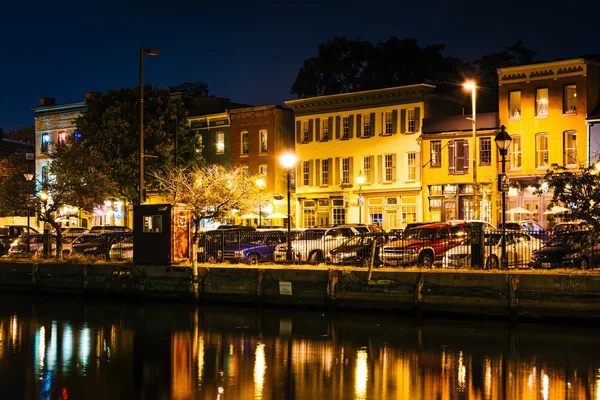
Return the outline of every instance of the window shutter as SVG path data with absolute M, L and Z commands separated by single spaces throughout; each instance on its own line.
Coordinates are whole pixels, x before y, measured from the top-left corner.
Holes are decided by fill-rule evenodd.
M 455 141 L 451 140 L 448 145 L 448 160 L 449 166 L 448 171 L 449 175 L 454 175 L 455 173 Z
M 296 187 L 299 187 L 303 186 L 304 181 L 303 170 L 303 162 L 299 160 L 296 169 L 296 175 L 295 179 L 296 183 Z
M 375 133 L 376 119 L 375 113 L 371 113 L 370 116 L 370 136 L 374 136 Z
M 383 181 L 383 170 L 384 168 L 382 155 L 378 155 L 377 158 L 377 164 L 376 166 L 377 170 L 377 174 L 378 178 L 377 181 L 378 183 L 382 183 Z
M 401 111 L 401 120 L 400 124 L 401 128 L 401 133 L 405 133 L 406 131 L 406 111 L 407 110 L 403 109 Z
M 328 181 L 323 183 L 330 185 L 331 185 L 333 181 L 333 169 L 334 167 L 333 160 L 334 159 L 330 158 L 328 160 Z
M 374 156 L 369 156 L 370 162 L 369 176 L 367 178 L 369 183 L 370 183 L 374 182 L 374 178 L 373 180 L 374 174 L 374 167 L 375 169 L 374 160 Z
M 332 184 L 339 184 L 341 183 L 340 166 L 340 159 L 341 158 L 337 157 L 335 159 L 335 177 Z
M 316 168 L 315 167 L 316 173 L 316 178 L 315 180 L 316 186 L 319 186 L 323 184 L 322 182 L 322 178 L 321 161 L 322 160 L 319 159 L 315 160 Z
M 314 184 L 314 160 L 309 160 L 309 186 L 313 186 Z
M 351 184 L 354 182 L 354 172 L 353 157 L 350 157 L 349 160 L 349 180 Z
M 392 112 L 392 133 L 395 134 L 397 133 L 398 129 L 398 110 L 394 109 Z M 382 127 L 382 132 L 385 132 L 385 126 Z
M 313 135 L 314 121 L 315 120 L 311 119 L 309 121 L 309 142 L 312 142 L 313 140 Z
M 320 118 L 316 118 L 315 121 L 315 141 L 319 142 L 320 140 L 320 129 L 321 127 Z
M 396 173 L 397 175 L 396 168 L 396 164 L 397 166 L 396 159 L 396 154 L 392 154 L 392 182 L 395 182 L 396 180 Z
M 298 121 L 296 123 L 296 139 L 297 143 L 301 143 L 302 141 L 301 123 L 302 122 Z
M 354 115 L 351 115 L 348 117 L 349 121 L 349 135 L 348 137 L 349 139 L 353 138 L 354 130 Z
M 359 138 L 362 136 L 362 131 L 361 133 L 362 127 L 362 123 L 361 125 L 362 119 L 362 115 L 358 114 L 356 117 L 356 137 Z
M 415 125 L 415 133 L 421 132 L 420 131 L 421 123 L 420 112 L 420 108 L 418 107 L 416 107 L 414 111 Z
M 336 139 L 339 139 L 340 137 L 341 118 L 340 116 L 336 116 Z
M 464 140 L 464 164 L 464 173 L 468 173 L 469 171 L 469 145 L 468 140 Z
M 329 117 L 328 120 L 328 140 L 332 140 L 330 139 L 333 138 L 334 125 L 333 124 L 333 117 Z M 330 163 L 330 167 L 331 169 L 331 165 Z
M 415 179 L 416 181 L 420 181 L 421 179 L 421 161 L 420 152 L 417 152 L 415 155 Z

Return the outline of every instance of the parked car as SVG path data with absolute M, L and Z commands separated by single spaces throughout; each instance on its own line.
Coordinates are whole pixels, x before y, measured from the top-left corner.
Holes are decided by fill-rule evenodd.
M 464 242 L 468 237 L 469 232 L 468 225 L 464 224 L 459 224 L 453 225 L 446 223 L 437 223 L 419 226 L 407 231 L 401 239 L 393 240 L 383 246 L 380 250 L 380 258 L 385 265 L 394 265 L 396 266 L 414 264 L 420 264 L 426 266 L 432 266 L 437 261 L 441 261 L 446 251 Z
M 534 221 L 507 221 L 505 227 L 506 230 L 513 230 L 522 232 L 527 234 L 535 238 L 539 239 L 543 241 L 547 241 L 550 237 L 550 233 L 544 228 Z M 497 228 L 502 229 L 502 224 Z
M 29 235 L 39 234 L 37 230 L 31 227 L 24 225 L 10 225 L 6 226 L 0 226 L 0 255 L 7 255 L 11 244 L 20 236 L 24 235 L 26 236 L 29 228 Z
M 541 242 L 526 234 L 520 232 L 510 231 L 506 231 L 506 250 L 508 267 L 529 266 L 532 253 L 541 247 Z M 490 269 L 499 268 L 502 257 L 502 248 L 503 236 L 501 232 L 495 231 L 494 233 L 484 233 L 484 269 Z M 471 237 L 463 243 L 447 251 L 444 256 L 442 262 L 442 268 L 456 268 L 467 267 L 471 265 Z
M 254 229 L 247 229 L 247 227 L 241 228 L 219 229 L 202 232 L 198 238 L 197 260 L 200 262 L 208 262 L 212 263 L 217 262 L 222 262 L 225 248 L 230 245 L 240 242 L 245 237 L 257 231 Z
M 119 242 L 112 244 L 110 248 L 109 255 L 110 260 L 133 260 L 133 247 L 134 243 L 133 240 L 133 236 L 130 236 Z
M 344 265 L 353 265 L 367 267 L 370 263 L 373 254 L 373 266 L 378 266 L 382 264 L 379 255 L 379 249 L 388 242 L 390 236 L 386 233 L 369 233 L 351 237 L 339 246 L 330 251 L 327 256 L 326 261 L 331 264 Z
M 95 225 L 97 226 L 92 226 L 88 232 L 88 234 L 99 234 L 113 232 L 133 232 L 132 229 L 126 226 L 106 225 Z
M 586 269 L 592 266 L 598 265 L 600 261 L 600 242 L 594 238 L 592 231 L 576 231 L 558 234 L 551 239 L 542 247 L 533 253 L 531 259 L 531 267 L 547 269 L 554 268 L 577 268 Z
M 88 233 L 88 229 L 83 227 L 63 227 L 65 228 L 61 228 L 62 236 L 65 237 L 75 237 Z
M 291 242 L 292 252 L 292 262 L 307 262 L 314 264 L 324 261 L 326 256 L 330 251 L 339 246 L 349 238 L 359 234 L 358 230 L 352 225 L 342 225 L 329 227 L 305 229 L 296 239 Z M 275 262 L 287 262 L 287 243 L 282 243 L 276 247 L 273 256 Z
M 80 236 L 73 241 L 72 246 L 72 255 L 80 254 L 106 260 L 110 259 L 110 248 L 112 244 L 120 242 L 129 237 L 133 236 L 133 232 L 111 232 L 113 233 L 89 234 Z
M 277 245 L 286 242 L 287 238 L 283 231 L 274 231 L 252 232 L 246 235 L 242 235 L 239 241 L 226 246 L 223 255 L 225 261 L 238 263 L 257 264 L 263 262 L 273 262 L 273 253 Z
M 564 222 L 556 224 L 552 230 L 552 235 L 557 235 L 563 233 L 578 231 L 584 231 L 591 230 L 592 226 L 587 221 L 581 220 L 572 221 Z
M 29 235 L 29 254 L 27 254 L 27 243 L 28 237 L 25 235 L 20 236 L 13 241 L 10 245 L 8 252 L 8 256 L 13 257 L 26 257 L 29 255 L 37 253 L 39 254 L 43 252 L 44 234 L 35 233 Z M 48 235 L 48 239 L 51 246 L 50 249 L 52 252 L 55 248 L 56 244 L 56 237 L 53 235 Z

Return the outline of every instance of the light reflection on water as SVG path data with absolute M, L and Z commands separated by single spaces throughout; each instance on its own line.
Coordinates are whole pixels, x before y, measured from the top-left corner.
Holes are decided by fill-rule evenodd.
M 271 399 L 438 399 L 600 399 L 600 357 L 598 351 L 600 329 L 594 327 L 522 324 L 512 327 L 500 321 L 424 320 L 380 315 L 348 314 L 332 316 L 312 312 L 241 309 L 219 307 L 193 308 L 175 304 L 149 305 L 83 303 L 52 299 L 33 303 L 28 297 L 16 297 L 0 302 L 0 385 L 7 398 L 55 399 L 66 398 Z

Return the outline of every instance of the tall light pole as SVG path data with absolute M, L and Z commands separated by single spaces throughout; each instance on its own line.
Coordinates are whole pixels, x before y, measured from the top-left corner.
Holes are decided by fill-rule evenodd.
M 505 166 L 506 162 L 506 156 L 512 140 L 511 136 L 506 132 L 504 124 L 494 139 L 501 156 L 501 174 L 498 175 L 498 189 L 502 194 L 502 212 L 501 216 L 502 226 L 502 235 L 501 260 L 503 269 L 507 269 L 508 263 L 506 249 L 506 221 L 505 217 L 506 211 L 506 193 L 508 190 L 508 183 Z
M 473 181 L 477 182 L 477 164 L 476 160 L 477 156 L 476 148 L 477 150 L 476 135 L 476 91 L 477 87 L 475 81 L 468 81 L 464 84 L 464 88 L 471 91 L 472 105 L 472 115 L 471 119 L 472 123 L 472 139 L 473 143 L 471 147 L 472 147 L 473 151 L 472 161 L 473 167 Z
M 139 153 L 139 197 L 138 204 L 140 205 L 144 203 L 144 192 L 145 194 L 144 187 L 144 55 L 154 56 L 158 56 L 161 51 L 154 49 L 147 49 L 142 46 L 140 48 L 140 69 L 139 73 L 140 83 L 140 125 L 139 142 L 140 146 Z
M 287 153 L 280 156 L 280 161 L 283 166 L 287 171 L 287 244 L 286 261 L 290 264 L 292 261 L 291 234 L 291 179 L 290 177 L 292 169 L 296 163 L 297 160 L 295 155 L 292 153 Z
M 362 214 L 362 206 L 364 201 L 362 197 L 362 186 L 365 182 L 366 181 L 366 177 L 364 175 L 362 170 L 361 170 L 356 178 L 356 182 L 359 186 L 358 200 L 359 218 L 359 222 L 357 223 L 361 224 Z
M 26 247 L 27 255 L 29 255 L 30 251 L 30 212 L 31 202 L 30 183 L 32 180 L 34 176 L 34 174 L 27 173 L 23 175 L 27 182 L 27 224 Z
M 261 227 L 262 223 L 262 190 L 266 187 L 266 183 L 265 179 L 261 178 L 257 178 L 259 179 L 256 179 L 256 184 L 259 189 L 259 222 L 258 226 Z

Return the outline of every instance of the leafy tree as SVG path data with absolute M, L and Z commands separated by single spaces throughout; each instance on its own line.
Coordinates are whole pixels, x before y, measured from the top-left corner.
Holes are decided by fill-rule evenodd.
M 105 161 L 107 176 L 113 183 L 115 196 L 133 202 L 138 198 L 139 168 L 139 101 L 140 93 L 139 88 L 131 89 L 109 90 L 104 94 L 99 94 L 87 100 L 87 111 L 75 121 L 80 133 L 84 151 L 96 153 Z M 200 153 L 196 152 L 197 142 L 196 133 L 188 129 L 186 123 L 186 113 L 182 105 L 171 100 L 167 90 L 145 85 L 144 92 L 144 123 L 145 167 L 161 169 L 174 163 L 175 135 L 177 135 L 178 152 L 177 157 L 178 163 L 183 165 L 200 163 Z M 154 181 L 150 175 L 146 185 L 149 191 L 154 188 Z
M 204 82 L 185 82 L 179 85 L 169 87 L 169 91 L 172 93 L 180 92 L 203 96 L 208 96 L 209 92 L 208 84 Z
M 26 214 L 27 210 L 27 205 L 30 198 L 29 194 L 33 193 L 33 181 L 29 182 L 25 179 L 24 174 L 31 173 L 32 168 L 25 160 L 25 154 L 20 151 L 13 154 L 8 158 L 0 160 L 0 215 L 9 216 Z

